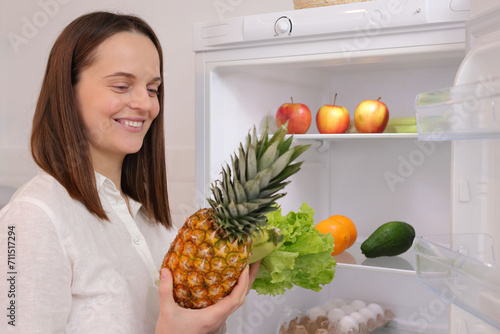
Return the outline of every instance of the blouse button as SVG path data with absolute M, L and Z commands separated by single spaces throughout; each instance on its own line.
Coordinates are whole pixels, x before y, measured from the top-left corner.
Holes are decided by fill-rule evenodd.
M 134 243 L 138 245 L 141 243 L 141 239 L 139 236 L 134 239 Z

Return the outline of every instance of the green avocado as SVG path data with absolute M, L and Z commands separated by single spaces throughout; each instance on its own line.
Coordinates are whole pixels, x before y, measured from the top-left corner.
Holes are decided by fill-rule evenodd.
M 361 245 L 361 252 L 368 258 L 373 258 L 383 256 L 394 256 L 399 255 L 407 251 L 412 245 L 415 235 L 415 231 L 413 227 L 405 222 L 397 221 L 392 221 L 384 224 L 377 228 Z

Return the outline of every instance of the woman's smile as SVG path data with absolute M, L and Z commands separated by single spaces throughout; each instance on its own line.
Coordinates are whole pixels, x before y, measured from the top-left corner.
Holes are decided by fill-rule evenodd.
M 145 120 L 141 119 L 125 118 L 120 118 L 118 119 L 114 119 L 118 126 L 119 126 L 125 130 L 130 132 L 137 133 L 142 131 Z

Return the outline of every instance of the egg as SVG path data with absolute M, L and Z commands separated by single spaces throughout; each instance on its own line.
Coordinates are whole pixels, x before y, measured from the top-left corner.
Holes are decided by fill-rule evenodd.
M 367 325 L 368 319 L 367 319 L 358 312 L 354 312 L 349 315 L 356 320 L 359 324 L 363 324 Z
M 330 310 L 327 315 L 329 321 L 333 323 L 334 322 L 338 322 L 342 317 L 346 315 L 344 311 L 342 309 L 338 308 L 334 308 Z
M 340 298 L 337 298 L 333 300 L 333 302 L 335 305 L 335 306 L 339 307 L 345 304 L 346 303 L 344 299 Z
M 376 317 L 376 313 L 375 313 L 370 309 L 367 307 L 361 309 L 357 312 L 360 313 L 365 319 L 369 320 L 370 319 L 375 319 Z
M 352 301 L 350 305 L 357 311 L 358 311 L 363 308 L 367 306 L 366 305 L 365 302 L 364 302 L 360 300 L 355 300 L 353 301 Z
M 346 305 L 342 305 L 340 308 L 347 314 L 349 314 L 356 311 L 351 305 L 347 304 Z
M 384 316 L 384 312 L 382 308 L 379 304 L 373 303 L 368 305 L 368 308 L 373 311 L 376 315 Z
M 324 303 L 319 307 L 323 308 L 327 312 L 334 308 L 338 306 L 335 301 L 336 300 L 331 300 Z
M 316 321 L 318 317 L 322 316 L 326 316 L 326 311 L 322 308 L 318 306 L 310 309 L 306 312 L 307 315 L 311 321 Z
M 347 332 L 351 330 L 356 331 L 360 330 L 359 329 L 359 323 L 352 317 L 348 315 L 342 317 L 339 322 L 339 328 L 341 331 L 342 332 Z

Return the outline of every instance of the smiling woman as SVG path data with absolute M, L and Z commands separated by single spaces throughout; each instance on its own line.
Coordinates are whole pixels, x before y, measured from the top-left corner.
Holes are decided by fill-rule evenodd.
M 31 140 L 32 156 L 42 171 L 16 192 L 10 201 L 0 212 L 0 238 L 0 249 L 7 249 L 8 232 L 16 234 L 15 275 L 15 293 L 10 301 L 20 319 L 15 322 L 16 330 L 23 333 L 181 333 L 212 333 L 224 331 L 225 319 L 241 305 L 256 274 L 256 270 L 244 272 L 232 294 L 216 305 L 194 313 L 177 305 L 172 296 L 172 278 L 163 270 L 161 282 L 157 281 L 163 257 L 175 235 L 170 217 L 167 192 L 163 121 L 163 55 L 157 37 L 147 23 L 138 17 L 96 11 L 77 18 L 64 29 L 52 48 L 34 116 Z M 6 261 L 0 261 L 1 272 L 13 272 Z M 0 291 L 7 291 L 9 282 L 0 280 Z M 0 325 L 10 327 L 8 323 L 4 321 Z M 0 332 L 10 332 L 2 327 Z
M 89 144 L 90 152 L 95 170 L 111 178 L 116 185 L 120 184 L 122 162 L 126 155 L 138 152 L 142 146 L 143 141 L 152 123 L 159 113 L 160 108 L 157 92 L 161 82 L 160 73 L 160 62 L 157 50 L 151 40 L 142 34 L 126 32 L 122 32 L 114 35 L 102 43 L 97 49 L 94 62 L 80 76 L 79 81 L 75 86 L 76 99 L 79 112 Z
M 151 217 L 167 227 L 171 226 L 166 184 L 163 120 L 163 85 L 160 85 L 163 71 L 163 54 L 161 46 L 153 30 L 140 18 L 103 12 L 98 12 L 82 16 L 68 25 L 57 39 L 50 53 L 45 76 L 34 116 L 31 143 L 32 154 L 36 163 L 65 187 L 71 197 L 81 202 L 91 212 L 101 219 L 107 219 L 92 181 L 94 171 L 99 171 L 105 162 L 98 160 L 103 157 L 92 146 L 108 137 L 111 127 L 104 114 L 113 113 L 120 107 L 117 98 L 105 100 L 102 96 L 114 88 L 104 77 L 118 73 L 127 73 L 143 80 L 147 77 L 156 78 L 147 84 L 157 91 L 154 98 L 157 104 L 156 119 L 150 122 L 151 131 L 143 131 L 140 141 L 136 141 L 133 149 L 126 152 L 137 154 L 122 156 L 123 164 L 118 170 L 115 162 L 112 174 L 107 175 L 119 190 L 129 197 L 140 202 Z M 91 127 L 87 122 L 91 113 L 101 113 L 102 120 L 95 119 Z M 138 89 L 133 89 L 134 99 L 130 101 L 131 107 L 136 105 Z M 123 76 L 114 81 L 121 89 L 124 85 Z M 147 57 L 141 53 L 145 45 L 149 47 Z M 88 80 L 95 80 L 96 87 L 88 87 Z M 137 39 L 142 42 L 137 47 L 133 44 Z M 141 65 L 131 68 L 139 60 Z M 115 95 L 120 96 L 123 91 L 116 91 Z M 83 99 L 78 96 L 84 94 Z

